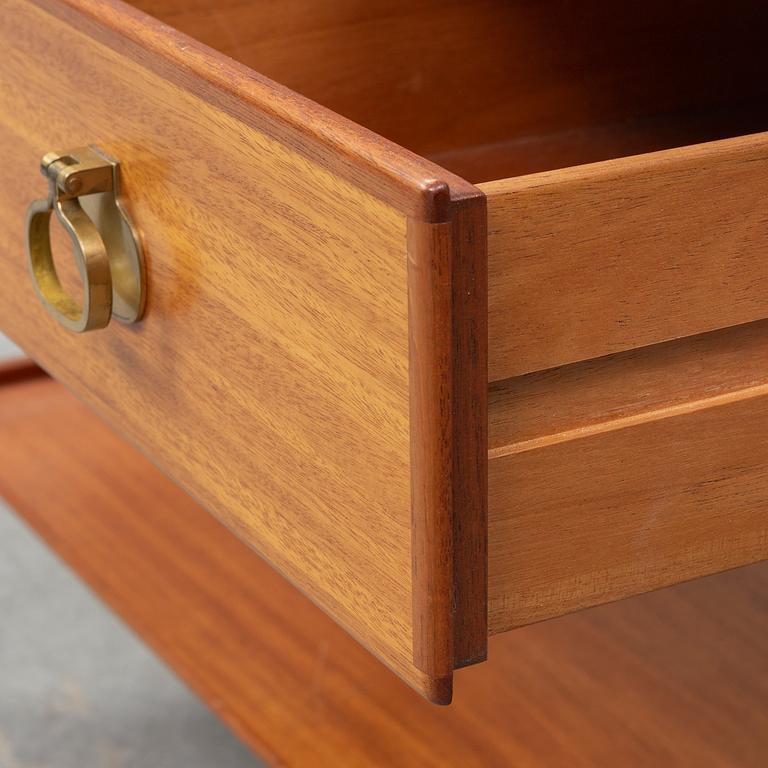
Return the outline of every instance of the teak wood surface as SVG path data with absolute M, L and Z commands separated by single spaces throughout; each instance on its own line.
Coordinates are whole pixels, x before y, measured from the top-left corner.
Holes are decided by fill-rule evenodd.
M 131 0 L 132 4 L 256 70 L 417 153 L 434 158 L 451 168 L 456 161 L 471 180 L 486 181 L 513 175 L 500 167 L 457 159 L 454 153 L 471 150 L 528 157 L 537 153 L 530 141 L 541 135 L 563 133 L 603 125 L 618 124 L 631 134 L 636 118 L 708 108 L 734 113 L 759 107 L 765 93 L 762 47 L 768 16 L 765 4 L 754 0 L 734 0 L 727 14 L 716 4 L 690 0 L 655 0 L 617 5 L 613 0 L 567 3 L 560 0 L 366 0 L 336 0 L 327 4 L 309 0 L 282 0 L 280 14 L 266 0 Z M 693 142 L 685 138 L 666 146 L 681 146 Z M 560 166 L 586 161 L 575 159 Z M 524 144 L 515 150 L 516 138 Z
M 499 383 L 491 388 L 490 407 L 489 532 L 489 628 L 492 633 L 768 558 L 768 322 L 764 321 L 636 350 Z
M 485 568 L 486 348 L 484 197 L 466 182 L 234 63 L 121 3 L 90 0 L 8 0 L 0 11 L 0 136 L 8 154 L 7 173 L 16 181 L 0 194 L 0 327 L 55 377 L 71 388 L 363 643 L 429 698 L 449 702 L 453 668 L 485 657 L 487 630 Z M 75 336 L 58 327 L 37 303 L 25 270 L 23 221 L 28 203 L 45 192 L 37 168 L 44 152 L 95 143 L 121 161 L 125 194 L 144 243 L 149 283 L 146 317 L 139 325 Z M 466 579 L 456 571 L 472 565 Z
M 349 636 L 55 382 L 44 380 L 0 388 L 0 492 L 51 546 L 191 685 L 247 743 L 272 764 L 290 766 L 439 768 L 584 767 L 763 768 L 768 747 L 768 660 L 764 639 L 768 633 L 768 565 L 752 566 L 492 638 L 488 663 L 458 672 L 456 702 L 449 708 L 433 707 L 393 676 Z
M 555 0 L 463 3 L 343 2 L 324 8 L 293 0 L 277 15 L 264 3 L 135 0 L 134 4 L 238 59 L 233 61 L 117 0 L 7 0 L 0 11 L 0 131 L 13 184 L 0 191 L 0 327 L 371 650 L 434 702 L 450 700 L 452 670 L 485 658 L 487 634 L 766 557 L 764 424 L 768 416 L 759 329 L 768 312 L 764 251 L 768 133 L 578 166 L 584 162 L 765 128 L 764 81 L 756 82 L 765 5 L 739 1 L 729 17 L 699 4 L 567 7 Z M 57 328 L 37 304 L 23 266 L 23 210 L 45 187 L 34 171 L 43 152 L 94 142 L 121 160 L 131 213 L 140 227 L 148 259 L 149 303 L 143 324 L 76 338 Z M 495 179 L 477 187 L 338 115 L 332 109 L 475 179 Z M 490 380 L 491 453 L 486 429 Z
M 488 198 L 489 318 L 489 376 L 492 381 L 768 317 L 768 295 L 762 288 L 768 281 L 768 261 L 763 257 L 768 236 L 768 212 L 764 204 L 768 174 L 768 132 L 749 136 L 481 184 Z

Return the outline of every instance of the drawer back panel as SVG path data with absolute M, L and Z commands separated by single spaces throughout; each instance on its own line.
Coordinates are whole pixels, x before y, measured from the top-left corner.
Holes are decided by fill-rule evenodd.
M 490 386 L 489 555 L 489 625 L 493 633 L 729 568 L 768 558 L 768 322 L 763 321 L 511 379 Z

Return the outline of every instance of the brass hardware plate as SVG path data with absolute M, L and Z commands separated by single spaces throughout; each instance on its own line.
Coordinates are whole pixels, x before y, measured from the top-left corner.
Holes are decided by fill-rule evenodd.
M 41 172 L 49 181 L 49 197 L 32 202 L 28 210 L 26 231 L 27 259 L 35 290 L 45 307 L 62 325 L 76 333 L 106 327 L 112 317 L 130 324 L 141 319 L 146 303 L 146 276 L 140 239 L 127 212 L 120 193 L 120 167 L 118 162 L 96 147 L 88 146 L 61 153 L 47 153 L 41 161 Z M 57 275 L 51 250 L 49 227 L 53 212 L 72 239 L 74 255 L 84 286 L 83 301 L 79 303 L 64 290 Z

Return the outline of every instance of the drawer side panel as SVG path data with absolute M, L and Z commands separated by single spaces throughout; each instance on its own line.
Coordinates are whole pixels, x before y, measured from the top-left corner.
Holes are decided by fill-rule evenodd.
M 479 185 L 488 197 L 489 235 L 489 378 L 493 381 L 768 317 L 768 205 L 768 132 L 754 135 Z

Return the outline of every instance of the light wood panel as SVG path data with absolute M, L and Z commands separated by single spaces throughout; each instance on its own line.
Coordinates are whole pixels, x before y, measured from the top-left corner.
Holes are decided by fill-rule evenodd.
M 491 456 L 520 452 L 551 443 L 662 418 L 743 397 L 760 391 L 768 381 L 768 321 L 761 321 L 638 349 L 494 383 L 489 387 L 489 451 Z
M 88 0 L 9 0 L 1 9 L 0 44 L 8 51 L 0 64 L 0 137 L 8 155 L 6 171 L 15 180 L 0 196 L 0 326 L 46 369 L 76 392 L 399 674 L 436 701 L 449 701 L 454 655 L 454 599 L 485 628 L 485 595 L 453 573 L 463 547 L 482 550 L 482 543 L 457 541 L 457 534 L 478 535 L 485 525 L 454 526 L 454 504 L 484 524 L 484 503 L 478 486 L 455 474 L 456 452 L 475 452 L 474 470 L 485 461 L 484 429 L 469 430 L 467 440 L 484 439 L 473 448 L 457 443 L 456 419 L 484 425 L 484 408 L 461 414 L 454 390 L 483 387 L 485 367 L 463 363 L 460 350 L 485 346 L 485 315 L 471 308 L 485 299 L 483 283 L 484 239 L 467 246 L 465 210 L 484 220 L 482 196 L 467 184 L 420 160 L 117 3 Z M 23 223 L 27 204 L 46 190 L 36 168 L 44 152 L 95 142 L 121 161 L 129 209 L 143 236 L 149 279 L 146 319 L 134 328 L 113 324 L 105 331 L 76 337 L 57 327 L 36 301 L 24 266 Z M 461 662 L 484 657 L 485 633 L 480 647 L 476 631 L 463 649 Z M 411 224 L 428 232 L 427 245 L 414 250 L 406 235 Z M 420 268 L 430 279 L 414 283 Z M 471 321 L 454 325 L 454 313 Z M 454 283 L 469 287 L 459 296 Z
M 490 632 L 497 632 L 715 572 L 768 558 L 768 336 L 764 322 L 523 377 L 492 387 L 490 406 L 489 596 Z
M 768 294 L 762 289 L 768 280 L 768 262 L 764 257 L 768 234 L 768 211 L 764 203 L 768 180 L 768 133 L 754 135 L 479 185 L 489 197 L 489 376 L 492 381 L 715 329 L 768 317 Z
M 444 152 L 652 115 L 698 106 L 733 105 L 741 98 L 760 105 L 766 95 L 761 52 L 768 15 L 764 2 L 736 0 L 726 15 L 719 6 L 690 0 L 647 0 L 643 4 L 592 0 L 588 3 L 567 3 L 560 0 L 342 0 L 320 3 L 309 0 L 283 0 L 278 14 L 269 0 L 132 0 L 133 4 L 257 70 L 420 154 Z M 484 177 L 502 179 L 506 172 Z
M 490 662 L 458 673 L 456 702 L 449 708 L 432 707 L 392 675 L 304 597 L 52 381 L 0 388 L 0 493 L 207 702 L 251 746 L 272 764 L 291 766 L 375 766 L 483 768 L 582 766 L 713 768 L 763 768 L 768 744 L 768 661 L 764 639 L 768 630 L 768 566 L 752 566 L 492 638 Z

